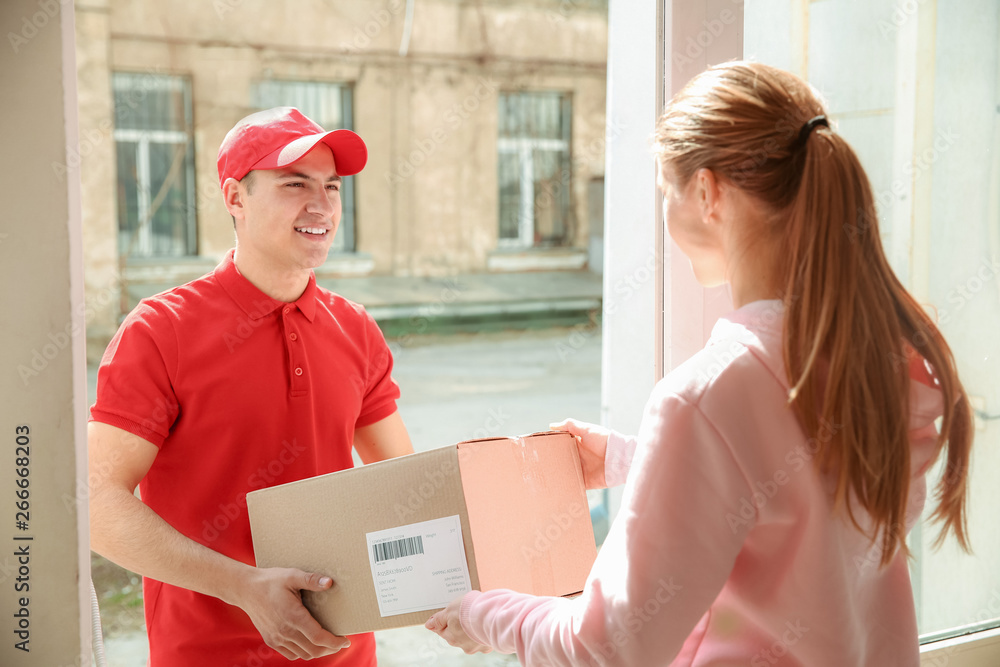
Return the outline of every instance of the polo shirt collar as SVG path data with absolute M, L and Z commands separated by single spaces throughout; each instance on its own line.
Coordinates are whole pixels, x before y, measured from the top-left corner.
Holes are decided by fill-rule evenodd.
M 287 304 L 264 293 L 238 272 L 234 259 L 235 249 L 231 249 L 215 270 L 215 274 L 223 288 L 247 315 L 254 320 L 265 317 Z M 300 297 L 293 303 L 310 323 L 314 320 L 318 295 L 315 274 L 311 272 L 308 284 Z
M 311 272 L 308 284 L 300 297 L 296 300 L 295 304 L 309 322 L 313 321 L 315 314 L 317 297 L 318 297 L 315 274 Z

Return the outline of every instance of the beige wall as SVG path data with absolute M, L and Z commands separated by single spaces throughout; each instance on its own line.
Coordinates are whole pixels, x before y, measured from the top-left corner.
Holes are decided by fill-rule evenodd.
M 75 160 L 69 164 L 69 170 L 80 178 L 85 246 L 86 300 L 91 313 L 88 324 L 88 357 L 100 356 L 102 347 L 115 331 L 121 306 L 117 244 L 115 153 L 113 134 L 113 108 L 110 90 L 110 11 L 107 0 L 91 0 L 76 12 L 78 98 L 79 120 L 81 139 Z
M 9 667 L 89 665 L 89 541 L 87 535 L 86 487 L 85 400 L 83 257 L 80 224 L 80 187 L 74 155 L 78 148 L 72 6 L 34 0 L 10 0 L 0 3 L 0 27 L 5 38 L 0 53 L 0 90 L 5 91 L 0 137 L 7 159 L 0 168 L 0 280 L 2 284 L 0 367 L 5 370 L 0 386 L 0 498 L 4 498 L 0 526 L 0 666 Z
M 497 94 L 504 90 L 556 90 L 573 95 L 572 246 L 584 250 L 588 244 L 586 183 L 593 177 L 602 176 L 607 38 L 607 9 L 599 2 L 462 2 L 455 0 L 416 0 L 410 45 L 405 59 L 398 54 L 404 26 L 405 1 L 276 2 L 272 0 L 177 0 L 166 4 L 149 0 L 78 0 L 82 127 L 108 128 L 112 118 L 109 70 L 188 74 L 193 84 L 199 248 L 205 262 L 163 268 L 160 275 L 177 282 L 198 276 L 233 244 L 232 224 L 221 202 L 215 163 L 217 148 L 233 123 L 250 111 L 251 84 L 262 79 L 349 82 L 354 85 L 354 128 L 369 144 L 369 165 L 356 179 L 356 250 L 372 260 L 374 274 L 402 276 L 484 271 L 497 243 Z M 100 334 L 114 330 L 122 309 L 118 297 L 113 136 L 104 130 L 94 151 L 83 158 L 88 299 L 116 295 L 100 308 L 93 329 Z M 97 357 L 107 338 L 92 341 L 91 358 Z

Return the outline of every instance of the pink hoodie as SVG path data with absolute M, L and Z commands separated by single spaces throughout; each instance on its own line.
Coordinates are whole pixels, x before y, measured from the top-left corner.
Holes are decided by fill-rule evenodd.
M 718 321 L 705 348 L 658 383 L 647 404 L 637 439 L 612 435 L 605 463 L 608 486 L 626 483 L 621 509 L 599 554 L 582 595 L 574 599 L 536 597 L 505 590 L 468 593 L 461 602 L 461 624 L 470 637 L 501 652 L 516 652 L 524 665 L 730 666 L 821 665 L 919 665 L 918 642 L 913 599 L 905 555 L 897 554 L 889 566 L 880 569 L 881 552 L 840 513 L 834 514 L 831 480 L 818 473 L 811 460 L 817 445 L 839 427 L 829 423 L 807 438 L 787 405 L 788 386 L 782 360 L 781 334 L 783 309 L 779 301 L 756 301 Z M 924 474 L 937 452 L 935 420 L 942 412 L 942 399 L 924 365 L 913 364 L 910 398 L 912 478 L 906 531 L 919 516 L 926 496 Z M 866 516 L 862 510 L 854 512 L 860 523 Z

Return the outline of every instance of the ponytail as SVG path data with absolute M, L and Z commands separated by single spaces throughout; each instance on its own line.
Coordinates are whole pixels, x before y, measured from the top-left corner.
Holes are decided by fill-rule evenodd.
M 950 348 L 932 321 L 900 283 L 886 260 L 878 234 L 877 218 L 869 182 L 853 150 L 838 134 L 819 130 L 805 143 L 801 182 L 790 208 L 783 256 L 789 258 L 783 280 L 785 294 L 784 359 L 789 377 L 791 406 L 807 433 L 817 433 L 822 423 L 832 424 L 833 438 L 822 446 L 816 457 L 821 468 L 836 474 L 836 505 L 843 507 L 857 527 L 850 494 L 872 519 L 882 547 L 882 564 L 890 562 L 898 548 L 906 551 L 904 530 L 911 473 L 908 407 L 911 361 L 926 360 L 932 367 L 944 399 L 944 417 L 938 447 L 947 446 L 947 463 L 937 491 L 938 504 L 934 517 L 944 523 L 938 544 L 951 529 L 964 549 L 969 549 L 965 512 L 967 471 L 971 445 L 971 410 L 958 377 Z
M 707 168 L 759 200 L 773 226 L 771 238 L 781 256 L 778 279 L 785 307 L 783 354 L 790 386 L 789 404 L 807 434 L 830 433 L 818 450 L 815 463 L 836 480 L 835 503 L 860 530 L 854 506 L 866 510 L 872 525 L 871 539 L 880 541 L 883 566 L 891 561 L 898 549 L 906 552 L 905 527 L 911 473 L 908 400 L 912 366 L 928 363 L 945 401 L 938 450 L 947 450 L 944 474 L 936 490 L 937 506 L 931 517 L 943 525 L 936 547 L 953 531 L 963 549 L 969 550 L 966 513 L 967 477 L 972 439 L 972 413 L 949 347 L 935 324 L 895 277 L 882 249 L 871 186 L 855 153 L 843 139 L 817 121 L 825 112 L 808 84 L 789 73 L 759 63 L 731 62 L 711 68 L 694 78 L 671 101 L 658 123 L 655 138 L 659 161 L 684 186 L 698 169 Z

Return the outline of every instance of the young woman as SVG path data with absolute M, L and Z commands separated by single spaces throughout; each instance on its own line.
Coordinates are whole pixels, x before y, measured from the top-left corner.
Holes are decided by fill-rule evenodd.
M 965 502 L 972 415 L 949 348 L 936 326 L 894 276 L 881 247 L 870 185 L 854 152 L 829 124 L 820 101 L 805 82 L 786 72 L 757 63 L 731 62 L 705 70 L 676 95 L 659 120 L 655 137 L 669 233 L 688 257 L 702 285 L 729 283 L 736 310 L 717 324 L 706 347 L 659 382 L 650 397 L 637 439 L 629 439 L 594 426 L 570 421 L 558 426 L 577 436 L 589 485 L 626 483 L 622 506 L 580 598 L 541 598 L 507 591 L 471 592 L 431 618 L 426 626 L 467 651 L 516 652 L 524 665 L 918 665 L 918 639 L 904 537 L 925 504 L 925 472 L 940 455 L 946 457 L 934 517 L 967 548 Z

